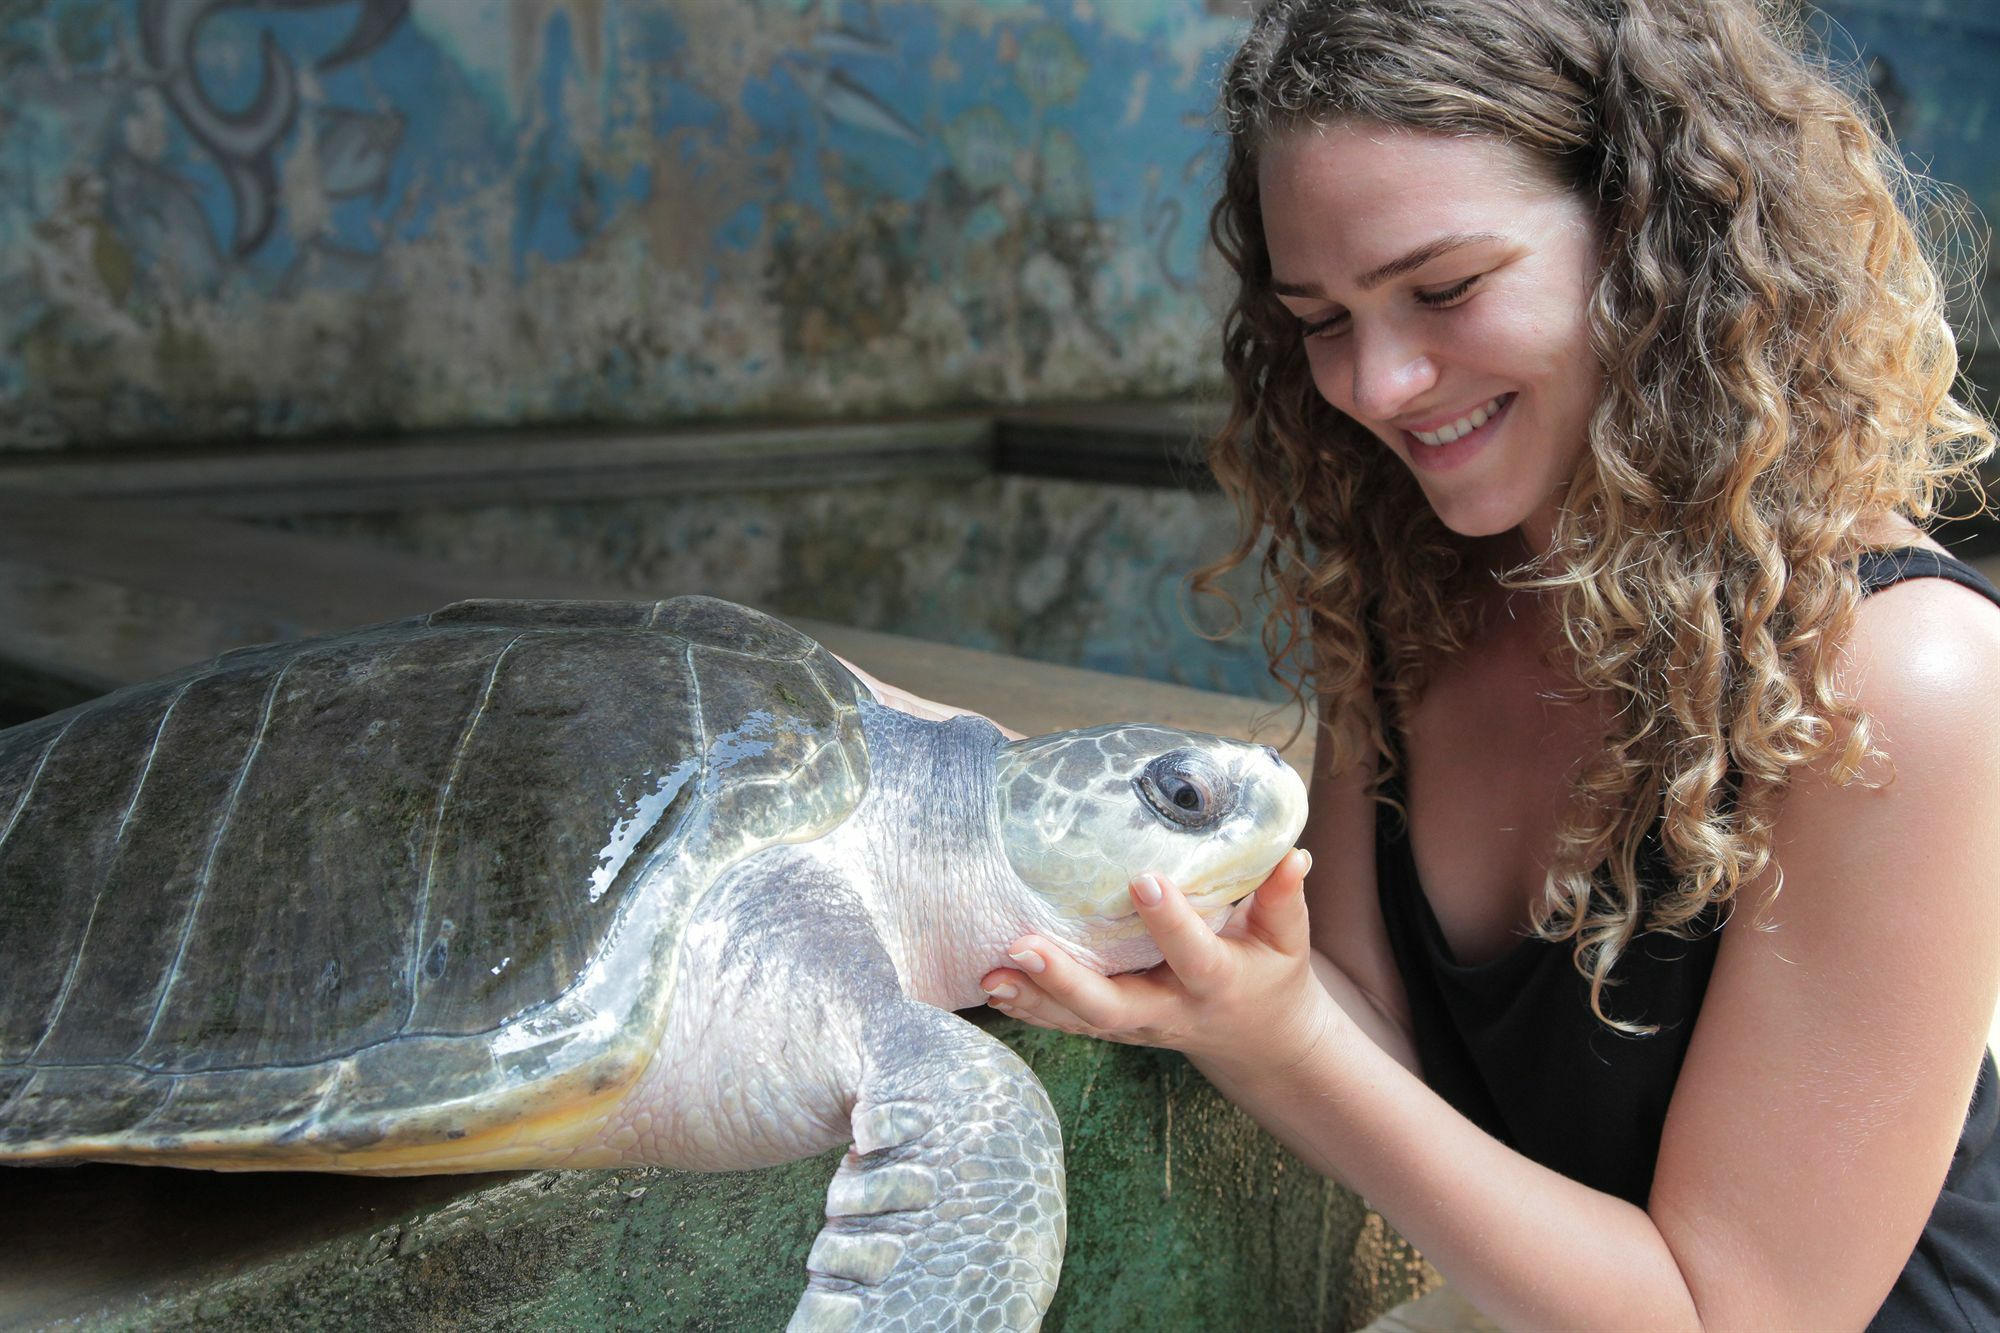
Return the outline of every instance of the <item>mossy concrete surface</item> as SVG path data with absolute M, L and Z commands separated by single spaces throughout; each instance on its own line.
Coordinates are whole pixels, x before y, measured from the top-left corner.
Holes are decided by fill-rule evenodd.
M 799 1294 L 837 1153 L 767 1171 L 705 1175 L 652 1170 L 383 1179 L 290 1175 L 244 1175 L 101 1166 L 8 1172 L 9 1205 L 0 1221 L 0 1325 L 11 1327 L 407 1329 L 645 1328 L 747 1330 L 782 1328 Z M 1180 1056 L 1038 1031 L 996 1017 L 976 1016 L 1036 1067 L 1064 1123 L 1069 1177 L 1070 1236 L 1060 1290 L 1045 1326 L 1054 1329 L 1336 1329 L 1354 1325 L 1423 1284 L 1423 1271 L 1351 1194 L 1312 1174 L 1223 1099 Z

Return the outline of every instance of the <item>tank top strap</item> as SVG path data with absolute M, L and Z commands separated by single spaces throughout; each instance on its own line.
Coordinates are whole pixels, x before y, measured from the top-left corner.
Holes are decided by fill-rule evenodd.
M 1867 595 L 1898 583 L 1919 578 L 1937 578 L 1958 584 L 1978 593 L 2000 606 L 2000 589 L 1976 568 L 1953 556 L 1920 547 L 1902 547 L 1865 552 L 1858 560 L 1857 571 L 1863 593 Z

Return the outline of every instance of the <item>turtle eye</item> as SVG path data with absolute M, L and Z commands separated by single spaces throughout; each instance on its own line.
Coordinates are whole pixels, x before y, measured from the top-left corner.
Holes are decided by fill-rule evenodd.
M 1198 814 L 1206 804 L 1206 795 L 1196 784 L 1177 776 L 1169 776 L 1160 783 L 1161 794 L 1177 808 L 1190 813 Z
M 1208 765 L 1200 754 L 1178 751 L 1153 760 L 1135 781 L 1135 785 L 1148 806 L 1159 816 L 1174 826 L 1187 829 L 1205 828 L 1221 815 L 1215 793 L 1217 789 Z

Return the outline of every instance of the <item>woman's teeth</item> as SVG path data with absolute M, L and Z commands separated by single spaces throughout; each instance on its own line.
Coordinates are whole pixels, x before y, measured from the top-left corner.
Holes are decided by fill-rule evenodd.
M 1412 435 L 1426 445 L 1435 446 L 1453 442 L 1475 430 L 1496 414 L 1507 395 L 1502 394 L 1490 400 L 1471 413 L 1433 431 L 1410 431 Z

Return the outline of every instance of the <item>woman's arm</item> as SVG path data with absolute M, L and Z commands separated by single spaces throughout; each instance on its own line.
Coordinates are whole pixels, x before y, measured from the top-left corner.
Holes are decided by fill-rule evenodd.
M 1413 1072 L 1420 1072 L 1402 980 L 1396 967 L 1380 909 L 1375 851 L 1376 802 L 1371 794 L 1374 762 L 1333 769 L 1331 747 L 1323 735 L 1316 749 L 1309 793 L 1309 822 L 1299 841 L 1316 870 L 1304 883 L 1314 970 L 1319 981 L 1350 1019 L 1376 1044 Z
M 1936 580 L 1906 583 L 1871 596 L 1860 611 L 1845 673 L 1894 769 L 1884 787 L 1840 786 L 1808 774 L 1780 816 L 1773 847 L 1784 887 L 1760 912 L 1747 901 L 1729 926 L 1666 1125 L 1649 1211 L 1675 1250 L 1699 1309 L 1735 1319 L 1804 1326 L 1863 1321 L 1888 1292 L 1929 1216 L 1962 1128 L 2000 977 L 2000 899 L 1992 885 L 2000 858 L 2000 700 L 1992 692 L 2000 657 L 2000 618 L 1976 593 Z
M 1310 978 L 1305 907 L 1297 893 L 1261 893 L 1239 940 L 1210 936 L 1175 892 L 1141 909 L 1171 965 L 1172 977 L 1101 978 L 1054 953 L 1012 1006 L 1027 1017 L 1184 1050 L 1231 1096 L 1315 1167 L 1355 1187 L 1492 1319 L 1523 1327 L 1861 1327 L 1899 1274 L 1933 1205 L 1963 1120 L 2000 977 L 2000 898 L 1989 885 L 2000 856 L 2000 702 L 1987 697 L 2000 655 L 2000 620 L 1963 590 L 1932 582 L 1891 589 L 1865 603 L 1848 655 L 1847 678 L 1895 765 L 1895 780 L 1880 788 L 1835 785 L 1824 772 L 1800 772 L 1775 831 L 1784 880 L 1752 887 L 1724 932 L 1706 1001 L 1668 1115 L 1650 1203 L 1644 1210 L 1544 1169 L 1485 1134 L 1443 1102 Z

